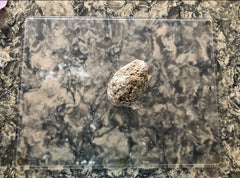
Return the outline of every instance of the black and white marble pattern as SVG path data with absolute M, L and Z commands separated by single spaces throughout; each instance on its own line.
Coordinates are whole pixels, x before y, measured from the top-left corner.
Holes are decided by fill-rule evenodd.
M 216 103 L 216 97 L 215 76 L 213 54 L 213 42 L 211 22 L 207 20 L 171 20 L 149 19 L 106 19 L 85 17 L 87 18 L 28 18 L 25 23 L 25 37 L 20 106 L 21 118 L 17 149 L 17 163 L 21 162 L 23 167 L 48 166 L 77 166 L 138 167 L 149 167 L 191 165 L 202 166 L 215 164 L 219 155 L 218 122 Z M 141 107 L 136 111 L 130 108 L 113 106 L 107 99 L 106 91 L 108 81 L 117 70 L 134 59 L 144 60 L 149 66 L 150 83 L 140 102 Z

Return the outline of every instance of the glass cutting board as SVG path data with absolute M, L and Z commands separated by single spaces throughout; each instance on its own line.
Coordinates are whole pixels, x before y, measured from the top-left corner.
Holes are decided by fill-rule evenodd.
M 214 165 L 220 161 L 219 153 L 218 126 L 213 48 L 213 37 L 211 24 L 210 20 L 173 20 L 151 19 L 109 19 L 85 17 L 81 18 L 56 18 L 28 18 L 25 23 L 24 52 L 22 71 L 19 130 L 16 162 L 20 168 L 49 168 L 72 167 L 79 168 L 83 166 L 106 167 L 139 167 L 143 168 L 165 166 L 203 166 Z M 126 107 L 113 106 L 107 99 L 107 84 L 115 72 L 121 67 L 136 59 L 145 60 L 149 67 L 148 73 L 151 78 L 148 87 L 142 96 L 139 102 L 140 107 L 136 110 Z

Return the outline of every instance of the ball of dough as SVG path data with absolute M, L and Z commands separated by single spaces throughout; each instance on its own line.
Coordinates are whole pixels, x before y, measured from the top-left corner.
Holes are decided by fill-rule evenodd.
M 143 92 L 146 88 L 148 83 L 148 67 L 146 63 L 142 60 L 137 59 L 133 61 L 122 67 L 115 73 L 113 77 L 108 84 L 107 93 L 108 98 L 111 102 L 112 104 L 120 106 L 125 106 L 132 107 L 135 105 L 135 101 L 141 96 Z

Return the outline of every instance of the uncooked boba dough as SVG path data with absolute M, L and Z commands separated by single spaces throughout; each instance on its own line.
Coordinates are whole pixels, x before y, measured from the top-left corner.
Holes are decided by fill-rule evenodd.
M 135 101 L 142 95 L 143 91 L 147 88 L 148 80 L 148 67 L 146 63 L 142 60 L 137 59 L 133 61 L 122 67 L 115 73 L 113 77 L 108 84 L 107 95 L 112 104 L 120 106 L 126 106 L 135 108 Z

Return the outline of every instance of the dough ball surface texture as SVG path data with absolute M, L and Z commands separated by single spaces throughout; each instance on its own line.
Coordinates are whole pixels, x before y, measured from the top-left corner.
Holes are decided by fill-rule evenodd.
M 122 67 L 115 73 L 113 77 L 108 84 L 107 95 L 112 104 L 120 106 L 126 106 L 131 107 L 135 105 L 135 102 L 141 95 L 146 88 L 148 83 L 148 67 L 146 63 L 143 61 L 137 59 L 133 61 Z

